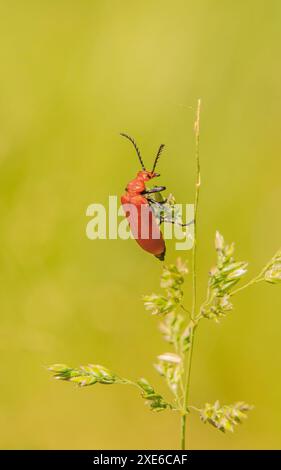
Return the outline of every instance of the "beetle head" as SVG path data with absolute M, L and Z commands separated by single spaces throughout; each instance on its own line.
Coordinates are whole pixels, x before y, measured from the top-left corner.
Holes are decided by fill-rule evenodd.
M 145 170 L 146 171 L 142 171 L 138 172 L 138 178 L 142 179 L 145 183 L 146 182 L 156 177 L 159 177 L 160 175 L 158 173 L 152 172 Z

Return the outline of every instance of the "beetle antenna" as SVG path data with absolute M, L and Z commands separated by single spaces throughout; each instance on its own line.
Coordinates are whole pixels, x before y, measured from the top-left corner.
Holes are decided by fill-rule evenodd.
M 152 174 L 156 168 L 156 166 L 160 157 L 161 154 L 163 150 L 165 145 L 163 144 L 161 144 L 157 153 L 154 163 L 152 171 Z
M 140 151 L 134 139 L 128 135 L 124 133 L 120 133 L 120 135 L 126 138 L 133 144 L 138 156 L 140 162 L 143 170 L 146 171 L 143 160 L 142 159 Z

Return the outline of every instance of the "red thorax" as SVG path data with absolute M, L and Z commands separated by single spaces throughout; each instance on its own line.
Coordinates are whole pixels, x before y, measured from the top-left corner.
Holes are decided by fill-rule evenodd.
M 126 188 L 127 196 L 131 197 L 140 196 L 142 195 L 146 188 L 145 183 L 154 178 L 158 176 L 160 176 L 156 173 L 147 171 L 139 171 L 137 174 L 136 178 L 135 178 L 129 182 Z

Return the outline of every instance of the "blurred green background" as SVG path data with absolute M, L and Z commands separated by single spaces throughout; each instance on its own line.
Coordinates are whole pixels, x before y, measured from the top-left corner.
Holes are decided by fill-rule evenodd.
M 208 270 L 215 260 L 213 245 L 215 229 L 219 229 L 229 241 L 235 240 L 239 259 L 250 260 L 250 273 L 255 274 L 280 246 L 280 77 L 281 3 L 277 0 L 212 1 L 166 0 L 121 1 L 107 0 L 31 0 L 0 1 L 0 179 L 1 240 L 0 352 L 0 447 L 9 449 L 174 448 L 179 443 L 179 421 L 172 413 L 154 414 L 148 410 L 133 388 L 96 386 L 81 390 L 52 380 L 44 368 L 49 363 L 64 362 L 74 366 L 89 362 L 103 364 L 128 377 L 146 376 L 161 392 L 166 388 L 152 366 L 155 356 L 169 348 L 162 340 L 155 321 L 144 310 L 140 296 L 158 289 L 161 264 L 140 249 L 134 241 L 91 241 L 86 238 L 86 207 L 93 202 L 107 203 L 109 195 L 120 194 L 139 168 L 133 149 L 117 133 L 125 130 L 136 138 L 146 161 L 151 161 L 159 144 L 165 142 L 168 147 L 160 162 L 161 184 L 166 184 L 180 202 L 192 202 L 194 182 L 194 145 L 193 124 L 197 97 L 202 97 L 201 148 L 202 180 L 199 235 L 200 297 L 204 296 Z M 197 405 L 219 398 L 223 404 L 242 399 L 255 405 L 248 421 L 232 435 L 224 435 L 192 418 L 191 448 L 229 449 L 280 448 L 280 289 L 262 284 L 242 293 L 235 301 L 235 310 L 218 325 L 206 321 L 200 329 L 195 350 L 192 383 L 192 402 Z M 166 260 L 172 263 L 178 254 L 170 240 Z M 186 284 L 186 303 L 191 301 L 191 287 Z

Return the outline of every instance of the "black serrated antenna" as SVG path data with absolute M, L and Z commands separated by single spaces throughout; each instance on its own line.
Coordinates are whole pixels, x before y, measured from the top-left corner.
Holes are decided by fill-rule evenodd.
M 143 170 L 146 171 L 141 155 L 140 151 L 134 139 L 128 135 L 124 133 L 120 133 L 120 135 L 128 139 L 133 145 L 136 151 L 140 162 Z
M 159 159 L 161 154 L 163 150 L 165 145 L 163 144 L 161 144 L 157 153 L 154 163 L 152 171 L 153 174 L 155 170 Z

